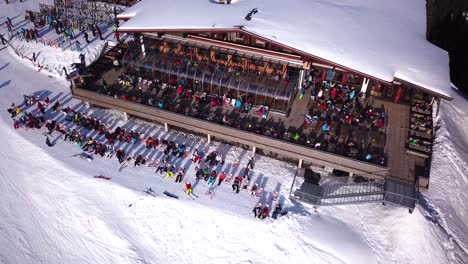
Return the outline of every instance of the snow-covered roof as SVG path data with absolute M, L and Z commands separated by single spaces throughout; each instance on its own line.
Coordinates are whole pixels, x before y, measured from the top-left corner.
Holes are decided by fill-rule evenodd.
M 118 28 L 123 31 L 141 31 L 197 29 L 204 30 L 241 28 L 244 30 L 339 65 L 371 76 L 375 78 L 390 82 L 397 78 L 427 89 L 450 99 L 449 57 L 447 52 L 429 43 L 425 37 L 426 23 L 425 0 L 395 0 L 391 1 L 377 0 L 233 0 L 231 5 L 216 4 L 217 0 L 143 0 L 119 15 L 119 18 L 131 18 Z M 259 9 L 250 21 L 245 20 L 245 16 L 254 8 Z

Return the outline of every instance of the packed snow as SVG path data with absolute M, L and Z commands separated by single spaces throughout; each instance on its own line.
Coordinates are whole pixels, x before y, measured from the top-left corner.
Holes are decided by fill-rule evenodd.
M 451 102 L 441 102 L 430 190 L 422 197 L 420 206 L 411 215 L 403 208 L 373 204 L 327 207 L 320 207 L 317 212 L 310 206 L 288 199 L 289 189 L 296 170 L 294 165 L 256 155 L 253 180 L 262 183 L 265 189 L 265 197 L 253 198 L 246 192 L 234 193 L 227 183 L 216 188 L 214 197 L 205 194 L 209 187 L 203 181 L 194 188 L 195 200 L 186 199 L 182 185 L 154 173 L 154 168 L 129 166 L 120 172 L 118 160 L 96 157 L 91 162 L 71 156 L 81 152 L 77 145 L 64 141 L 56 131 L 51 137 L 54 147 L 46 147 L 44 133 L 46 129 L 14 129 L 12 120 L 6 111 L 1 115 L 0 186 L 0 263 L 311 263 L 467 263 L 468 242 L 466 194 L 468 153 L 467 100 L 453 88 L 449 94 L 455 99 Z M 173 130 L 166 132 L 160 126 L 133 119 L 125 122 L 121 114 L 116 111 L 88 108 L 71 98 L 67 83 L 63 78 L 44 71 L 36 71 L 29 60 L 17 56 L 11 47 L 0 50 L 0 105 L 6 110 L 12 102 L 19 105 L 24 94 L 50 98 L 52 102 L 59 99 L 63 105 L 104 121 L 112 127 L 123 126 L 151 135 L 186 143 L 193 147 L 203 147 L 207 151 L 215 149 L 228 155 L 223 169 L 238 175 L 252 153 L 243 149 L 215 142 L 208 145 L 205 139 Z M 272 203 L 269 198 L 274 190 L 279 190 L 281 201 L 289 214 L 276 220 L 271 219 L 261 220 L 253 218 L 251 211 L 256 202 Z M 25 6 L 18 1 L 8 5 L 6 10 L 4 1 L 0 3 L 0 23 L 8 16 L 12 18 L 24 11 Z M 147 151 L 143 144 L 121 144 L 127 151 L 157 158 L 162 157 L 162 150 Z M 187 166 L 187 181 L 194 182 L 194 166 L 189 159 L 178 160 L 176 165 Z M 47 110 L 45 118 L 57 120 L 69 126 L 61 113 Z M 53 49 L 57 54 L 54 63 L 68 64 L 72 57 L 65 59 L 61 49 Z M 159 196 L 153 197 L 141 191 L 151 186 Z M 178 200 L 163 196 L 162 191 L 168 191 L 179 196 Z M 49 47 L 31 46 L 30 52 L 42 52 Z M 12 19 L 15 25 L 24 23 L 22 15 Z M 36 105 L 22 108 L 33 113 L 38 112 Z M 109 181 L 92 177 L 101 174 L 111 177 Z M 240 160 L 240 167 L 233 167 L 236 159 Z M 91 135 L 96 132 L 81 129 Z
M 431 44 L 425 39 L 426 25 L 425 0 L 410 1 L 402 0 L 387 1 L 381 0 L 287 0 L 240 0 L 230 5 L 216 4 L 214 0 L 143 0 L 118 16 L 129 20 L 119 27 L 120 31 L 147 30 L 153 31 L 169 29 L 178 30 L 226 30 L 241 29 L 325 60 L 391 83 L 396 78 L 415 84 L 450 98 L 449 56 L 447 52 Z M 258 11 L 249 22 L 243 18 L 255 7 Z

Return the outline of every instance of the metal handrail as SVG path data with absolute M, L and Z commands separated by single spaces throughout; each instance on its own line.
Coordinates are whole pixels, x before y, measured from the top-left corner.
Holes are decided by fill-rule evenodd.
M 418 199 L 411 197 L 410 197 L 396 193 L 387 191 L 385 191 L 384 196 L 384 201 L 387 202 L 398 205 L 404 207 L 412 209 L 416 207 L 417 206 L 419 202 Z M 406 199 L 414 201 L 414 207 L 409 207 L 404 205 L 402 202 L 403 199 Z M 392 195 L 399 197 L 399 203 L 394 202 L 387 200 L 386 199 L 389 194 Z

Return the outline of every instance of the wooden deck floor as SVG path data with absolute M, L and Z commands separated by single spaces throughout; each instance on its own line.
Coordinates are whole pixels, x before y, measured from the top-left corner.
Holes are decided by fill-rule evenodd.
M 374 107 L 383 107 L 386 111 L 388 115 L 388 124 L 386 133 L 387 141 L 385 148 L 385 150 L 388 154 L 388 165 L 390 173 L 390 177 L 398 179 L 407 182 L 414 183 L 416 179 L 415 172 L 415 165 L 418 163 L 423 163 L 424 159 L 416 156 L 407 154 L 406 151 L 405 143 L 408 131 L 409 123 L 409 117 L 410 107 L 405 105 L 395 104 L 391 102 L 375 99 L 373 103 Z

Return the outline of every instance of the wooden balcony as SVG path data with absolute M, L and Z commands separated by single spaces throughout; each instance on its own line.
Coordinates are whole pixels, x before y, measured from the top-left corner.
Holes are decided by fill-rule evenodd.
M 388 175 L 389 169 L 381 166 L 341 156 L 285 141 L 276 139 L 227 126 L 205 120 L 195 118 L 145 105 L 122 100 L 83 89 L 74 87 L 72 90 L 73 98 L 88 102 L 97 106 L 114 109 L 125 112 L 131 115 L 178 127 L 199 133 L 208 134 L 216 138 L 245 145 L 251 146 L 286 157 L 299 160 L 300 159 L 321 166 L 325 166 L 371 178 L 382 179 Z

